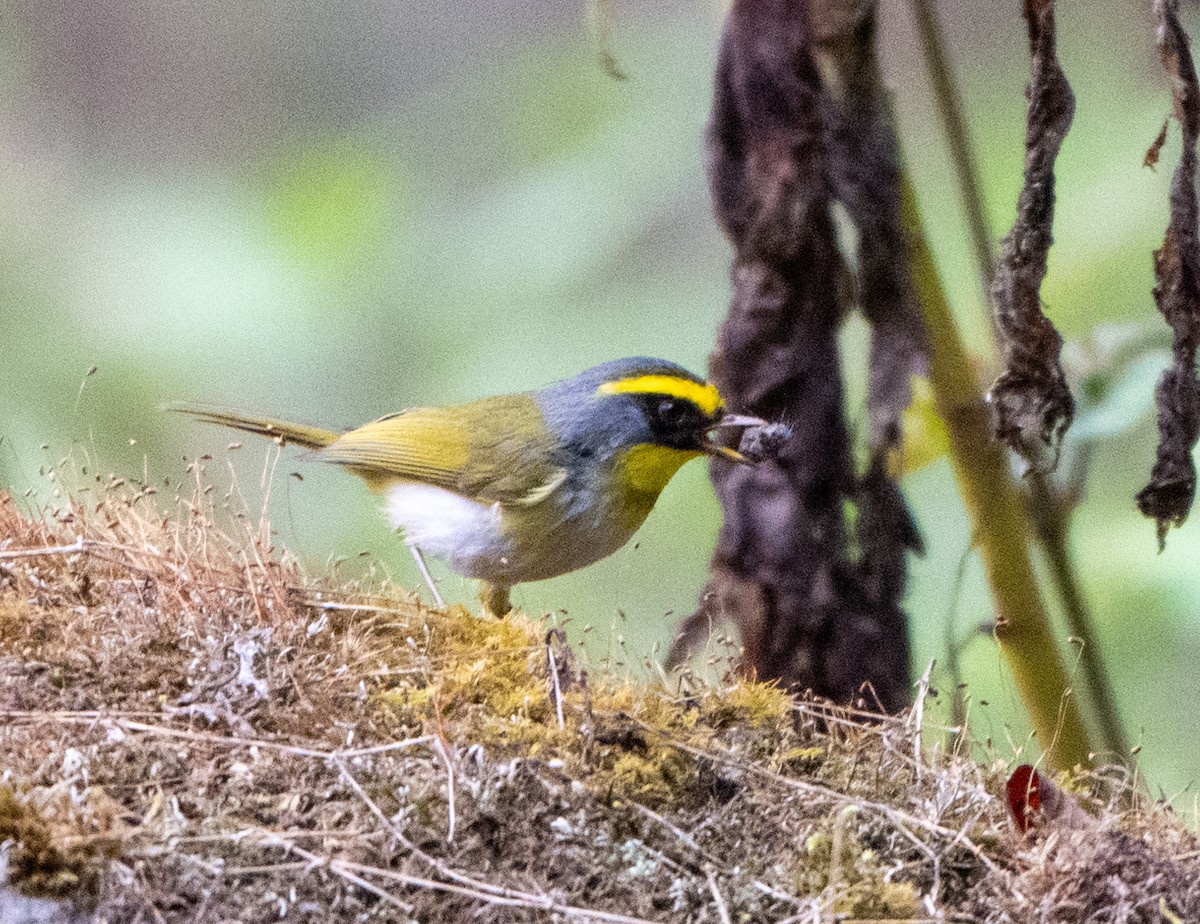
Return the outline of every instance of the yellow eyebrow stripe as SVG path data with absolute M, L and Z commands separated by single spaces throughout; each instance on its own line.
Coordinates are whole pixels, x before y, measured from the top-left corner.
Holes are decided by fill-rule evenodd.
M 715 386 L 675 376 L 659 374 L 636 376 L 602 384 L 597 391 L 601 394 L 620 394 L 627 393 L 660 394 L 686 400 L 696 405 L 707 415 L 712 416 L 722 407 L 723 402 Z

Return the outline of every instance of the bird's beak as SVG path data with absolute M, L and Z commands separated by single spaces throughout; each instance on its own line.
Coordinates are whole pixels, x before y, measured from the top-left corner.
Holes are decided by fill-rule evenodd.
M 712 456 L 725 459 L 742 464 L 754 464 L 754 461 L 730 446 L 722 444 L 719 440 L 722 431 L 736 429 L 745 429 L 758 426 L 764 426 L 768 423 L 762 419 L 748 415 L 727 414 L 707 431 L 702 442 L 702 448 L 704 452 Z

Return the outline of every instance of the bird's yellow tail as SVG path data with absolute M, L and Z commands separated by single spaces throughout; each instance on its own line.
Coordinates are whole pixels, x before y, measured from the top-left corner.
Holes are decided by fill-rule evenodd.
M 268 437 L 284 443 L 290 443 L 316 450 L 323 448 L 338 439 L 340 434 L 326 429 L 218 408 L 182 403 L 174 403 L 166 406 L 166 410 L 184 414 L 206 423 L 217 424 Z

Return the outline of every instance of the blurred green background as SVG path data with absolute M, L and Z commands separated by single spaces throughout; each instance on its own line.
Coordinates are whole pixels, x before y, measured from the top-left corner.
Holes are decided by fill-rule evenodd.
M 269 447 L 252 443 L 227 455 L 228 434 L 160 413 L 163 401 L 200 400 L 345 427 L 409 405 L 446 403 L 543 384 L 606 358 L 656 354 L 702 371 L 727 302 L 729 250 L 710 217 L 701 146 L 721 11 L 716 2 L 630 0 L 614 5 L 612 49 L 627 81 L 612 80 L 602 68 L 583 2 L 366 0 L 338 3 L 29 0 L 0 8 L 0 485 L 49 497 L 40 469 L 70 451 L 124 477 L 178 477 L 186 459 L 210 451 L 218 480 L 228 458 L 253 506 Z M 1098 437 L 1073 542 L 1085 587 L 1097 610 L 1126 721 L 1151 784 L 1192 811 L 1191 783 L 1200 771 L 1196 668 L 1200 653 L 1200 523 L 1175 531 L 1163 555 L 1132 502 L 1154 459 L 1149 397 L 1161 355 L 1139 343 L 1113 361 L 1097 345 L 1075 348 L 1095 396 L 1111 395 L 1088 425 Z M 1059 4 L 1061 58 L 1078 94 L 1077 120 L 1060 158 L 1056 241 L 1044 297 L 1067 339 L 1085 340 L 1102 324 L 1154 320 L 1150 255 L 1165 227 L 1167 182 L 1180 145 L 1174 130 L 1157 173 L 1142 168 L 1142 155 L 1169 111 L 1147 2 L 1079 0 Z M 634 545 L 578 574 L 518 588 L 515 600 L 528 611 L 566 612 L 576 630 L 590 624 L 589 653 L 638 666 L 667 643 L 675 619 L 694 607 L 720 518 L 701 464 L 676 478 Z M 1027 50 L 1019 3 L 943 3 L 939 9 L 962 83 L 996 237 L 1010 224 L 1021 170 Z M 985 307 L 906 1 L 884 0 L 880 33 L 884 64 L 931 238 L 965 333 L 983 358 L 989 353 Z M 987 590 L 973 559 L 957 592 L 955 575 L 971 538 L 944 460 L 908 478 L 905 488 L 928 542 L 909 594 L 916 673 L 933 657 L 944 663 L 948 619 L 961 635 L 991 616 Z M 279 538 L 311 570 L 367 549 L 399 580 L 416 587 L 415 573 L 357 480 L 283 455 L 270 503 Z M 982 635 L 964 651 L 975 728 L 1006 756 L 1027 744 L 1018 702 L 993 644 Z M 852 323 L 845 339 L 851 369 L 860 369 L 864 329 Z M 470 601 L 475 589 L 439 568 L 447 594 Z

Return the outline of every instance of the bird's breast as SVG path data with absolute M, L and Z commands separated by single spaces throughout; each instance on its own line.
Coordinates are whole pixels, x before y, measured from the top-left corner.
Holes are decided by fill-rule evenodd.
M 649 496 L 652 504 L 671 479 L 686 462 L 700 455 L 699 451 L 679 449 L 651 444 L 640 444 L 627 449 L 614 460 L 613 471 L 620 492 L 635 498 Z

